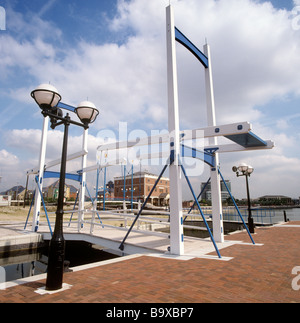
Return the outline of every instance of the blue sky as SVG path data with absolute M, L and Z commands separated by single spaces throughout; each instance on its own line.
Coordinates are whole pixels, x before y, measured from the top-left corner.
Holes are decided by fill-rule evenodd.
M 65 102 L 74 105 L 87 98 L 95 103 L 102 113 L 90 130 L 89 147 L 89 165 L 95 162 L 96 150 L 105 129 L 118 135 L 119 122 L 128 122 L 128 132 L 140 130 L 150 135 L 152 130 L 162 130 L 167 128 L 166 64 L 165 35 L 165 8 L 170 0 L 99 0 L 78 0 L 74 1 L 58 0 L 0 0 L 0 5 L 6 9 L 6 31 L 0 31 L 0 174 L 3 178 L 0 184 L 0 191 L 18 183 L 25 183 L 26 170 L 37 165 L 42 117 L 38 108 L 30 97 L 30 92 L 41 83 L 50 82 L 58 88 Z M 282 0 L 265 1 L 243 0 L 173 0 L 177 26 L 201 49 L 206 37 L 211 45 L 218 124 L 246 121 L 253 123 L 253 131 L 265 139 L 273 139 L 277 147 L 271 151 L 248 153 L 238 153 L 221 156 L 221 165 L 227 178 L 232 181 L 234 194 L 238 197 L 245 197 L 240 182 L 231 171 L 232 166 L 241 162 L 250 163 L 256 169 L 251 179 L 252 197 L 268 194 L 279 194 L 300 197 L 300 152 L 298 144 L 300 139 L 299 123 L 300 119 L 300 79 L 298 73 L 300 66 L 300 20 L 298 29 L 297 19 L 300 14 L 300 0 Z M 205 127 L 206 120 L 203 72 L 197 61 L 178 45 L 178 63 L 181 129 L 191 129 Z M 61 129 L 51 132 L 47 160 L 56 159 L 60 154 Z M 80 150 L 81 129 L 71 128 L 69 148 L 70 153 Z M 195 186 L 200 181 L 207 181 L 208 172 L 198 179 L 193 179 Z M 75 161 L 70 168 L 78 168 L 80 163 Z M 121 170 L 111 170 L 111 178 Z

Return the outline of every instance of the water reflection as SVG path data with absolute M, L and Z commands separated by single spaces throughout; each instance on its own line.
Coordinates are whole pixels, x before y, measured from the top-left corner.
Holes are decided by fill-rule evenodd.
M 46 273 L 47 272 L 48 258 L 48 245 L 47 247 L 28 253 L 28 251 L 14 252 L 8 255 L 0 255 L 0 267 L 4 268 L 6 272 L 6 282 L 29 277 Z M 111 259 L 118 257 L 118 256 L 108 252 L 101 247 L 84 242 L 72 242 L 68 241 L 66 247 L 66 258 L 70 263 L 70 267 L 74 267 L 78 266 Z
M 13 252 L 8 256 L 10 257 L 0 258 L 0 266 L 4 268 L 6 272 L 6 281 L 10 281 L 14 280 L 42 274 L 46 272 L 47 268 L 47 264 L 48 258 L 43 254 L 47 251 L 44 249 L 40 249 L 33 253 L 27 255 L 26 251 L 18 252 Z

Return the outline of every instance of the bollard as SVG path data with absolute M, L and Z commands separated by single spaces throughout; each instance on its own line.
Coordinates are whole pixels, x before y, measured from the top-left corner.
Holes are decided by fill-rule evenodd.
M 284 213 L 284 222 L 289 222 L 289 219 L 287 219 L 287 215 L 285 210 Z
M 64 263 L 64 273 L 73 272 L 73 270 L 69 268 L 70 264 L 70 261 L 65 260 Z

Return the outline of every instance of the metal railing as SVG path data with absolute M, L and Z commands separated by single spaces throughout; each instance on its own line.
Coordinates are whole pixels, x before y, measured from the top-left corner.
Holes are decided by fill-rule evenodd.
M 261 224 L 270 225 L 274 224 L 275 213 L 275 209 L 267 208 L 253 208 L 255 209 L 251 209 L 252 216 L 256 224 Z M 239 221 L 239 217 L 235 209 L 233 208 L 224 208 L 223 211 L 223 217 L 225 221 Z M 240 210 L 241 214 L 245 221 L 247 221 L 248 217 L 248 209 L 246 208 L 240 208 Z
M 97 221 L 98 220 L 95 215 L 96 211 L 91 210 L 89 211 L 85 211 L 85 214 L 92 214 L 92 219 L 83 221 L 84 224 L 90 225 L 90 233 L 92 234 L 94 230 L 94 226 L 98 226 L 112 228 L 117 227 L 107 224 L 108 220 L 114 221 L 118 220 L 120 225 L 119 229 L 128 230 L 131 224 L 137 216 L 133 213 L 137 210 L 119 210 L 118 212 L 100 211 L 101 222 Z M 152 225 L 158 225 L 166 228 L 170 227 L 169 217 L 171 213 L 160 211 L 162 212 L 147 211 L 148 215 L 142 216 L 138 219 L 134 228 L 134 231 L 141 231 L 148 232 L 152 235 L 156 235 L 160 236 L 165 235 L 155 230 L 155 226 L 152 227 Z M 183 225 L 184 228 L 189 229 L 193 229 L 201 231 L 206 231 L 206 228 L 200 227 L 199 226 Z M 193 217 L 198 219 L 202 219 L 200 215 L 193 215 Z M 150 215 L 157 215 L 161 217 L 154 217 Z M 188 213 L 184 215 L 189 216 Z M 108 215 L 109 219 L 106 219 Z
M 261 224 L 268 225 L 275 224 L 276 220 L 276 210 L 271 208 L 253 208 L 251 209 L 252 213 L 252 216 L 256 224 Z M 227 208 L 223 208 L 223 219 L 224 221 L 228 221 L 241 222 L 240 216 L 239 215 L 235 207 L 225 207 Z M 206 217 L 212 217 L 212 209 L 211 205 L 206 207 L 202 207 L 203 212 Z M 242 216 L 246 223 L 248 220 L 248 208 L 242 208 L 240 207 L 239 209 Z M 193 210 L 189 216 L 192 218 L 197 215 L 198 211 L 199 210 Z

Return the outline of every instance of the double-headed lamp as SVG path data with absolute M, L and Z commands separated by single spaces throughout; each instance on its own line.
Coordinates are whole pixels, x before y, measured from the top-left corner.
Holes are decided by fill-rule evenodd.
M 61 100 L 61 96 L 55 87 L 49 84 L 40 84 L 31 94 L 32 98 L 35 100 L 39 107 L 43 110 L 50 111 L 54 114 L 62 118 L 62 114 L 59 108 L 57 111 L 57 106 Z M 95 106 L 92 102 L 86 101 L 82 101 L 75 110 L 76 114 L 83 124 L 87 126 L 95 121 L 99 113 Z M 59 109 L 59 113 L 57 112 Z
M 241 164 L 237 167 L 235 166 L 232 168 L 233 172 L 237 173 L 238 176 L 239 172 L 243 174 L 243 175 L 247 175 L 249 176 L 254 172 L 254 168 L 251 166 L 246 165 L 248 164 L 243 163 Z

